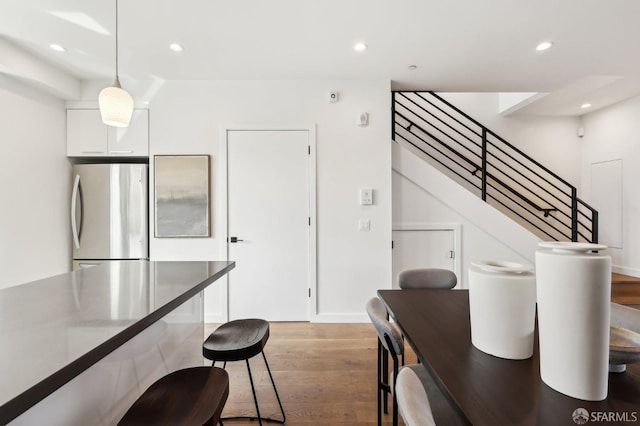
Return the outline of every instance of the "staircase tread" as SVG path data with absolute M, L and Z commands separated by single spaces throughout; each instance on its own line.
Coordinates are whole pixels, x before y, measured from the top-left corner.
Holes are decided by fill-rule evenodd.
M 612 291 L 611 298 L 612 302 L 621 304 L 633 307 L 640 310 L 640 278 L 617 273 L 612 273 Z

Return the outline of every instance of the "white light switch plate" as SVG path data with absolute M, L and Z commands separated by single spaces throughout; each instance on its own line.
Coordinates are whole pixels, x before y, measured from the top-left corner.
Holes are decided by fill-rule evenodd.
M 361 231 L 370 231 L 370 220 L 368 219 L 360 219 L 358 223 L 360 232 Z

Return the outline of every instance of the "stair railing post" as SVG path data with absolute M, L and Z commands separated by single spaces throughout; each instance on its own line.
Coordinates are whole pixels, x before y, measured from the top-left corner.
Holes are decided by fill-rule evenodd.
M 591 243 L 597 244 L 598 242 L 598 218 L 599 214 L 597 210 L 592 210 L 592 239 Z
M 482 128 L 482 184 L 481 182 L 482 188 L 481 190 L 482 200 L 486 202 L 487 198 L 487 132 L 486 128 Z
M 571 203 L 572 207 L 571 224 L 572 222 L 571 231 L 572 235 L 571 236 L 571 241 L 576 242 L 578 241 L 578 207 L 577 190 L 574 186 L 571 189 Z
M 391 119 L 391 138 L 394 142 L 395 140 L 395 126 L 396 116 L 395 112 L 396 96 L 396 92 L 392 92 L 392 96 L 391 115 L 392 115 Z

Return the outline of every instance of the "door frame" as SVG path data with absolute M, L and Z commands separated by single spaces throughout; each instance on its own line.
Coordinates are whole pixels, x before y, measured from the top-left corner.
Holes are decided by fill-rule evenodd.
M 392 235 L 394 231 L 453 231 L 454 247 L 454 272 L 458 279 L 459 288 L 466 288 L 463 281 L 462 268 L 462 242 L 461 233 L 462 225 L 459 223 L 404 223 L 400 224 L 392 224 Z
M 308 197 L 310 221 L 308 239 L 308 281 L 310 289 L 310 296 L 308 305 L 310 322 L 313 322 L 317 315 L 317 241 L 316 174 L 316 124 L 297 125 L 223 125 L 220 129 L 220 183 L 218 187 L 221 193 L 219 210 L 220 224 L 220 251 L 224 256 L 224 260 L 229 260 L 229 244 L 227 240 L 229 235 L 228 206 L 228 135 L 230 131 L 307 131 L 308 135 L 309 154 L 308 159 Z M 221 292 L 223 317 L 229 320 L 229 274 L 227 274 Z

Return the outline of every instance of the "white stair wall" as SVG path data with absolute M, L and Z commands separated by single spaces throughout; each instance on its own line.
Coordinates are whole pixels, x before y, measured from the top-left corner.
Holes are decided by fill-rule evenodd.
M 462 231 L 461 253 L 457 254 L 458 260 L 462 262 L 461 288 L 468 288 L 468 268 L 473 260 L 504 260 L 529 263 L 533 265 L 537 245 L 541 239 L 508 217 L 484 202 L 476 195 L 471 193 L 401 144 L 393 142 L 393 226 L 438 223 L 460 223 Z

